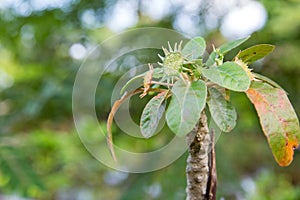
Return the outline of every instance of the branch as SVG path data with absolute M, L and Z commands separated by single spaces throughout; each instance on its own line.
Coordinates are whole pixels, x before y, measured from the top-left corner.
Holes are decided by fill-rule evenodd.
M 200 118 L 199 123 L 187 136 L 187 141 L 189 148 L 189 155 L 187 161 L 186 176 L 187 174 L 187 186 L 186 190 L 187 196 L 186 200 L 215 200 L 216 178 L 215 166 L 214 155 L 214 151 L 212 147 L 213 141 L 211 138 L 207 124 L 207 118 L 205 112 L 203 111 Z

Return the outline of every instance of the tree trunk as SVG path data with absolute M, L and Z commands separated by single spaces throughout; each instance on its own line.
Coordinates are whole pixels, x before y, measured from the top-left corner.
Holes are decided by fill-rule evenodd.
M 187 161 L 186 176 L 187 174 L 187 186 L 186 190 L 187 196 L 186 200 L 216 200 L 216 172 L 215 163 L 214 140 L 214 135 L 209 133 L 207 122 L 207 116 L 203 110 L 199 122 L 191 132 L 187 136 L 187 141 L 189 148 L 189 155 Z

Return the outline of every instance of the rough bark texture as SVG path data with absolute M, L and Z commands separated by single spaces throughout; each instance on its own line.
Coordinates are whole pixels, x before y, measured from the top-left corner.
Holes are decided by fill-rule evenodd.
M 187 161 L 186 176 L 187 174 L 187 186 L 186 190 L 187 196 L 186 200 L 212 200 L 216 199 L 215 192 L 216 194 L 216 182 L 215 159 L 213 137 L 209 134 L 209 130 L 207 124 L 207 118 L 205 112 L 202 112 L 201 117 L 197 126 L 187 136 L 187 142 L 189 146 L 189 155 Z

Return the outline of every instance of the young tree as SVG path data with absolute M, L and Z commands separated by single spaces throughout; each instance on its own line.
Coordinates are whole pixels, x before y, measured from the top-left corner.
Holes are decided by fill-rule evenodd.
M 294 148 L 297 148 L 300 140 L 299 122 L 295 112 L 284 90 L 277 84 L 268 78 L 253 72 L 248 65 L 255 61 L 264 57 L 274 50 L 274 46 L 267 44 L 256 45 L 241 51 L 235 56 L 233 60 L 224 62 L 224 55 L 246 41 L 249 37 L 224 44 L 212 52 L 206 62 L 203 61 L 203 54 L 206 48 L 206 41 L 201 37 L 196 37 L 185 44 L 182 50 L 182 42 L 175 44 L 173 49 L 168 42 L 168 49 L 163 47 L 164 56 L 158 55 L 161 60 L 161 67 L 155 68 L 149 63 L 149 71 L 130 79 L 122 89 L 123 93 L 130 84 L 137 80 L 142 79 L 143 83 L 140 88 L 127 92 L 120 100 L 116 101 L 109 116 L 107 124 L 108 134 L 108 144 L 113 157 L 116 158 L 112 145 L 112 139 L 111 126 L 114 114 L 125 99 L 140 93 L 141 98 L 147 95 L 155 95 L 146 105 L 142 113 L 140 121 L 141 133 L 146 139 L 153 135 L 164 112 L 168 126 L 177 136 L 186 136 L 189 154 L 186 167 L 187 185 L 186 191 L 188 200 L 207 200 L 216 198 L 216 178 L 213 131 L 208 129 L 206 112 L 210 112 L 211 117 L 215 122 L 220 130 L 224 132 L 229 132 L 235 127 L 237 117 L 236 110 L 230 102 L 230 91 L 244 92 L 256 108 L 262 129 L 266 136 L 275 159 L 280 166 L 288 166 L 293 160 Z

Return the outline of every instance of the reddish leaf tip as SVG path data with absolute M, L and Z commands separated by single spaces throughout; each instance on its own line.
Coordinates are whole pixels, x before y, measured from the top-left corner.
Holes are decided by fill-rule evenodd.
M 277 160 L 278 164 L 283 167 L 287 166 L 291 165 L 290 164 L 293 160 L 294 149 L 297 148 L 298 148 L 299 145 L 297 141 L 293 140 L 292 141 L 288 141 L 286 144 L 285 150 L 285 154 L 283 158 L 281 160 Z
M 254 105 L 257 111 L 264 134 L 267 138 L 275 159 L 280 166 L 289 166 L 293 159 L 294 149 L 298 147 L 300 141 L 300 137 L 299 122 L 296 114 L 286 94 L 282 89 L 276 88 L 267 83 L 254 81 L 251 86 L 246 92 L 247 96 Z

